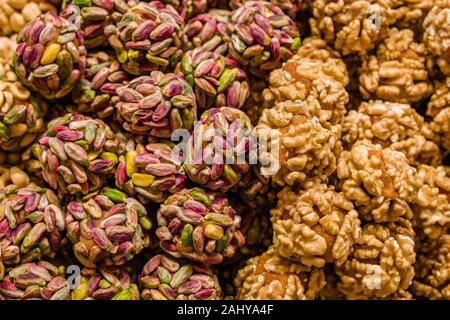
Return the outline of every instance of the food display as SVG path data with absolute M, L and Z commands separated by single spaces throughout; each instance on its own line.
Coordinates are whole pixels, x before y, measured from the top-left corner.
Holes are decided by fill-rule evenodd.
M 290 1 L 272 0 L 0 0 L 0 300 L 377 300 L 450 299 L 450 0 L 294 0 Z

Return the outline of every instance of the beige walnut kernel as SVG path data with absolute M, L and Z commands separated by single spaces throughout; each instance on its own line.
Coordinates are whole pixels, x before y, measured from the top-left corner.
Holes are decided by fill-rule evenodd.
M 264 102 L 267 107 L 273 107 L 276 103 L 288 100 L 296 101 L 299 100 L 306 100 L 308 96 L 312 96 L 320 102 L 321 108 L 321 114 L 319 117 L 322 121 L 328 121 L 334 124 L 339 122 L 342 118 L 346 111 L 345 106 L 349 100 L 345 87 L 349 82 L 349 78 L 345 63 L 339 58 L 337 53 L 326 46 L 326 44 L 323 40 L 314 38 L 307 38 L 298 52 L 279 69 L 273 70 L 269 77 L 269 88 L 265 89 L 263 93 Z
M 450 234 L 445 234 L 437 239 L 428 241 L 421 244 L 416 264 L 415 265 L 416 275 L 411 287 L 416 297 L 420 298 L 433 300 L 440 299 L 450 300 Z
M 446 150 L 450 150 L 450 105 L 440 111 L 429 124 L 427 134 L 431 134 L 431 138 L 442 148 Z
M 424 31 L 423 38 L 427 51 L 436 57 L 436 62 L 442 72 L 446 75 L 450 75 L 450 0 L 436 0 L 435 4 L 426 17 L 423 23 L 423 27 Z
M 234 280 L 234 284 L 238 290 L 235 298 L 245 300 L 312 300 L 316 298 L 319 292 L 325 284 L 325 275 L 321 269 L 307 267 L 284 258 L 276 254 L 272 247 L 269 250 L 261 255 L 248 260 L 246 266 L 240 270 Z
M 416 202 L 413 209 L 420 228 L 429 238 L 436 239 L 442 235 L 448 233 L 450 226 L 450 168 L 442 166 L 434 167 L 423 165 L 419 167 L 418 174 L 423 182 L 423 186 L 419 189 Z
M 365 55 L 363 58 L 359 78 L 360 84 L 359 88 L 362 96 L 365 99 L 373 98 L 402 103 L 416 102 L 424 98 L 430 94 L 432 90 L 431 84 L 427 82 L 428 76 L 426 68 L 425 48 L 424 44 L 414 42 L 414 32 L 409 29 L 400 30 L 393 28 L 389 30 L 386 38 L 379 45 L 376 51 L 376 55 Z
M 268 153 L 272 158 L 269 164 L 279 163 L 279 170 L 270 174 L 274 182 L 280 186 L 291 185 L 297 182 L 303 182 L 309 176 L 318 176 L 325 179 L 336 170 L 336 160 L 343 148 L 340 141 L 341 131 L 340 125 L 322 124 L 316 110 L 320 110 L 320 104 L 315 98 L 310 97 L 305 101 L 287 101 L 279 103 L 273 108 L 264 110 L 257 127 L 258 136 L 263 132 L 268 132 L 279 148 L 278 154 L 270 148 L 273 143 L 268 143 Z M 278 141 L 275 135 L 278 134 Z
M 425 120 L 409 105 L 390 102 L 386 102 L 379 100 L 373 101 L 362 103 L 357 110 L 350 110 L 344 119 L 342 126 L 343 130 L 342 135 L 342 140 L 345 148 L 349 148 L 357 141 L 368 141 L 372 143 L 381 145 L 383 148 L 390 147 L 395 150 L 403 152 L 407 157 L 410 164 L 423 163 L 438 164 L 441 159 L 439 147 L 432 141 L 427 139 L 420 134 Z
M 445 81 L 437 84 L 434 94 L 431 97 L 430 101 L 427 106 L 427 115 L 433 117 L 435 116 L 442 110 L 446 107 L 450 106 L 450 77 L 447 77 Z
M 345 55 L 356 53 L 361 54 L 372 49 L 376 44 L 386 33 L 389 27 L 403 16 L 405 10 L 398 6 L 394 7 L 392 1 L 378 0 L 312 0 L 311 4 L 313 16 L 310 20 L 311 31 L 313 35 L 321 37 L 328 42 L 333 44 L 335 48 Z
M 357 212 L 353 208 L 353 204 L 341 193 L 336 192 L 333 187 L 316 181 L 310 181 L 305 184 L 305 189 L 297 193 L 286 187 L 278 194 L 278 207 L 270 211 L 274 230 L 274 248 L 281 255 L 309 266 L 322 267 L 327 263 L 333 263 L 340 265 L 345 262 L 352 249 L 354 243 L 358 240 L 361 230 Z
M 414 233 L 412 225 L 409 221 L 402 219 L 395 223 L 380 224 L 376 223 L 369 223 L 364 226 L 358 242 L 354 247 L 354 251 L 349 258 L 343 265 L 336 267 L 336 272 L 340 279 L 337 285 L 338 290 L 344 294 L 347 299 L 384 299 L 399 295 L 404 295 L 404 291 L 408 289 L 414 276 L 414 270 L 413 265 L 415 261 L 414 240 Z
M 353 201 L 362 220 L 381 222 L 395 221 L 402 217 L 411 219 L 413 215 L 408 204 L 415 201 L 418 190 L 422 184 L 415 168 L 409 165 L 408 161 L 403 153 L 387 148 L 383 149 L 380 145 L 375 145 L 368 142 L 358 142 L 348 151 L 344 151 L 338 159 L 337 173 L 340 188 L 347 199 Z

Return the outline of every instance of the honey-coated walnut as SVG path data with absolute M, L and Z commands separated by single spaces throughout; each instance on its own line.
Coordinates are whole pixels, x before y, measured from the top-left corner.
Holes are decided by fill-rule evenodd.
M 308 176 L 317 176 L 326 180 L 336 169 L 336 160 L 343 148 L 340 141 L 341 131 L 340 125 L 332 125 L 326 122 L 322 123 L 317 115 L 317 110 L 320 110 L 320 104 L 315 98 L 310 97 L 305 101 L 287 101 L 279 103 L 274 107 L 264 110 L 257 127 L 257 134 L 261 137 L 263 132 L 269 138 L 267 158 L 270 165 L 279 164 L 278 170 L 265 175 L 271 176 L 274 182 L 279 186 L 292 185 L 297 182 L 304 182 Z
M 433 239 L 436 239 L 442 235 L 448 233 L 450 226 L 450 167 L 441 166 L 433 167 L 425 165 L 421 165 L 418 170 L 418 174 L 424 185 L 419 189 L 416 201 L 413 209 L 420 228 L 424 234 Z
M 353 145 L 351 149 L 342 153 L 338 160 L 337 175 L 340 188 L 347 199 L 353 201 L 355 208 L 359 213 L 362 220 L 381 222 L 397 221 L 400 217 L 411 219 L 413 215 L 409 204 L 415 201 L 418 189 L 423 185 L 415 168 L 409 165 L 408 161 L 403 153 L 366 142 L 360 142 Z
M 338 290 L 344 294 L 346 299 L 384 299 L 399 295 L 405 296 L 404 291 L 408 289 L 414 277 L 414 270 L 413 265 L 415 261 L 414 240 L 414 233 L 412 225 L 409 221 L 402 219 L 395 223 L 377 224 L 379 223 L 369 223 L 364 225 L 361 236 L 355 245 L 353 253 L 343 265 L 336 267 L 336 272 L 340 279 L 337 285 Z
M 353 245 L 358 239 L 360 235 L 360 221 L 351 201 L 347 200 L 343 194 L 335 191 L 333 187 L 316 181 L 310 181 L 305 184 L 305 189 L 297 193 L 286 186 L 278 195 L 278 206 L 270 211 L 274 230 L 274 249 L 281 255 L 309 266 L 322 267 L 327 263 L 333 263 L 340 265 L 345 262 L 352 249 Z
M 409 29 L 400 30 L 393 28 L 388 31 L 387 37 L 378 45 L 375 55 L 365 55 L 359 72 L 360 90 L 361 94 L 364 99 L 370 98 L 402 103 L 414 102 L 424 98 L 431 93 L 432 87 L 428 81 L 428 74 L 426 68 L 425 48 L 424 44 L 414 42 L 414 32 Z
M 269 250 L 261 255 L 248 260 L 246 266 L 240 270 L 234 280 L 234 284 L 237 289 L 236 299 L 255 300 L 312 300 L 316 298 L 320 290 L 325 284 L 325 277 L 322 269 L 307 267 L 284 258 L 276 254 L 275 250 L 269 247 Z

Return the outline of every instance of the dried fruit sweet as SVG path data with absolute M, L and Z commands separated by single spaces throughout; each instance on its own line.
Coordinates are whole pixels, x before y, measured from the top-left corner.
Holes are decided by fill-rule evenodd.
M 82 269 L 82 274 L 79 281 L 79 285 L 71 291 L 71 300 L 139 300 L 140 296 L 139 290 L 134 278 L 122 268 L 116 267 L 100 267 L 98 270 L 85 268 Z
M 98 119 L 94 119 L 77 114 L 68 113 L 62 117 L 56 118 L 48 123 L 46 133 L 39 140 L 35 152 L 43 168 L 43 176 L 52 189 L 57 190 L 61 194 L 86 194 L 100 189 L 108 176 L 113 174 L 114 168 L 118 162 L 118 155 L 107 150 L 114 145 L 114 133 L 105 123 Z
M 294 21 L 282 12 L 280 8 L 265 1 L 247 1 L 242 5 L 231 13 L 230 20 L 227 25 L 227 30 L 229 38 L 228 45 L 228 56 L 235 60 L 253 75 L 263 78 L 267 76 L 269 71 L 280 67 L 282 63 L 290 59 L 300 45 L 300 33 Z
M 169 70 L 174 67 L 181 57 L 182 52 L 181 48 L 185 40 L 183 28 L 184 24 L 184 20 L 172 6 L 166 5 L 159 1 L 153 1 L 149 3 L 140 2 L 130 8 L 117 23 L 109 25 L 104 31 L 108 39 L 110 46 L 116 51 L 117 59 L 126 71 L 134 75 L 148 74 L 151 70 Z
M 224 192 L 228 190 L 238 183 L 242 176 L 250 170 L 249 160 L 250 152 L 253 147 L 255 142 L 252 138 L 252 126 L 248 117 L 241 111 L 237 109 L 228 107 L 213 108 L 204 112 L 197 123 L 191 136 L 187 144 L 186 158 L 184 162 L 184 167 L 190 179 L 204 188 L 211 190 L 219 190 Z
M 233 282 L 237 288 L 236 299 L 255 300 L 312 300 L 316 298 L 319 292 L 325 284 L 325 277 L 322 269 L 307 267 L 298 263 L 293 262 L 278 255 L 273 248 L 269 248 L 269 250 L 261 255 L 248 260 L 246 266 L 239 271 Z
M 228 51 L 227 41 L 229 41 L 229 36 L 227 33 L 227 25 L 231 16 L 231 12 L 227 10 L 217 9 L 212 9 L 207 12 L 194 17 L 187 22 L 185 28 L 184 27 L 187 40 L 186 48 L 190 50 L 199 47 L 206 51 L 212 51 L 218 54 L 226 55 Z
M 278 7 L 281 9 L 288 15 L 293 19 L 295 19 L 297 13 L 307 5 L 301 0 L 270 0 L 269 2 L 273 5 Z M 238 8 L 239 6 L 244 5 L 242 4 L 249 1 L 247 0 L 231 0 L 230 2 L 230 6 L 234 9 Z
M 14 268 L 9 271 L 7 276 L 0 283 L 0 301 L 3 297 L 8 300 L 70 300 L 70 291 L 65 276 L 65 270 L 64 266 L 58 267 L 46 261 L 42 260 L 37 263 L 25 263 Z
M 169 4 L 177 10 L 182 17 L 186 20 L 192 17 L 195 17 L 207 11 L 211 7 L 216 7 L 218 0 L 163 0 L 164 3 Z
M 264 110 L 257 127 L 257 134 L 261 139 L 268 135 L 268 150 L 267 155 L 261 155 L 261 159 L 267 163 L 261 167 L 266 170 L 265 176 L 271 176 L 272 181 L 281 186 L 304 182 L 308 177 L 315 176 L 326 180 L 336 169 L 337 158 L 342 151 L 342 145 L 339 139 L 341 135 L 341 125 L 332 125 L 325 121 L 324 125 L 317 116 L 316 110 L 320 110 L 320 104 L 314 97 L 308 97 L 307 101 L 287 101 L 278 103 L 274 108 Z
M 249 85 L 247 75 L 239 66 L 237 62 L 233 60 L 211 51 L 206 51 L 200 48 L 193 49 L 184 53 L 180 63 L 176 68 L 175 73 L 181 71 L 184 75 L 185 79 L 190 83 L 194 90 L 197 103 L 200 109 L 204 109 L 212 107 L 226 107 L 241 108 L 244 104 L 249 96 Z
M 414 270 L 413 265 L 415 261 L 414 240 L 414 233 L 411 223 L 406 220 L 402 219 L 397 222 L 384 224 L 371 223 L 365 224 L 358 242 L 354 246 L 354 251 L 342 265 L 336 267 L 336 272 L 340 279 L 337 285 L 338 290 L 344 294 L 346 299 L 382 299 L 389 298 L 396 295 L 402 295 L 404 291 L 408 289 L 414 277 Z
M 175 156 L 173 146 L 170 142 L 154 142 L 150 141 L 146 144 L 135 139 L 126 140 L 124 155 L 120 156 L 118 165 L 115 174 L 115 182 L 117 187 L 123 190 L 129 195 L 135 197 L 142 203 L 146 203 L 150 201 L 160 203 L 166 200 L 169 195 L 180 191 L 184 188 L 187 178 L 181 162 Z
M 135 199 L 128 197 L 123 193 L 115 189 L 106 189 L 105 191 L 87 200 L 79 201 L 72 201 L 67 204 L 66 222 L 67 228 L 67 236 L 73 244 L 74 255 L 80 263 L 89 268 L 95 269 L 98 264 L 110 266 L 114 265 L 119 266 L 131 259 L 143 249 L 149 245 L 149 235 L 145 233 L 152 225 L 144 206 Z
M 129 10 L 131 5 L 132 6 L 138 2 L 134 0 L 67 0 L 69 1 L 64 1 L 61 16 L 69 20 L 80 27 L 85 37 L 85 45 L 88 50 L 95 49 L 108 45 L 108 39 L 104 32 L 107 30 L 113 28 L 111 25 L 120 21 L 124 14 Z
M 344 119 L 342 126 L 343 130 L 342 137 L 344 147 L 349 148 L 355 143 L 359 141 L 366 141 L 379 145 L 384 148 L 390 147 L 392 149 L 403 152 L 407 157 L 410 164 L 425 163 L 438 164 L 441 159 L 439 147 L 431 140 L 426 139 L 422 134 L 422 130 L 425 123 L 423 117 L 418 114 L 410 105 L 383 101 L 379 100 L 371 101 L 361 103 L 358 110 L 350 110 Z
M 83 78 L 86 65 L 86 50 L 83 44 L 84 41 L 83 34 L 76 26 L 65 19 L 53 13 L 46 13 L 27 24 L 20 32 L 17 39 L 18 43 L 13 60 L 13 67 L 18 77 L 24 85 L 34 91 L 38 92 L 48 99 L 62 98 L 68 94 L 79 80 Z
M 319 118 L 322 123 L 329 122 L 333 124 L 339 123 L 346 112 L 345 107 L 349 100 L 348 94 L 345 89 L 349 81 L 349 77 L 345 63 L 339 58 L 339 54 L 327 46 L 326 42 L 321 39 L 313 38 L 306 38 L 298 52 L 281 67 L 271 72 L 269 78 L 269 87 L 263 91 L 264 104 L 268 107 L 273 107 L 276 103 L 288 100 L 296 101 L 299 100 L 305 100 L 310 96 L 319 101 L 316 105 L 320 107 L 315 110 L 315 115 Z
M 192 130 L 197 113 L 197 108 L 194 93 L 190 85 L 185 81 L 183 77 L 170 73 L 165 74 L 159 71 L 152 71 L 149 76 L 141 76 L 130 81 L 128 85 L 117 88 L 118 100 L 115 106 L 116 110 L 116 118 L 122 125 L 124 129 L 135 134 L 143 134 L 161 138 L 170 138 L 174 130 L 181 129 Z
M 360 222 L 357 211 L 353 210 L 353 204 L 341 193 L 336 192 L 333 187 L 322 184 L 318 181 L 310 181 L 305 184 L 305 189 L 297 193 L 286 186 L 278 195 L 278 204 L 276 208 L 271 210 L 271 219 L 274 230 L 274 250 L 283 257 L 289 258 L 307 266 L 322 267 L 327 263 L 333 263 L 338 266 L 344 263 L 347 259 L 348 255 L 352 252 L 353 244 L 357 242 L 361 233 Z
M 430 94 L 432 90 L 432 86 L 427 80 L 428 76 L 426 68 L 425 46 L 421 43 L 414 42 L 414 32 L 409 29 L 400 30 L 394 28 L 390 29 L 382 43 L 379 44 L 376 51 L 376 55 L 367 55 L 363 57 L 359 78 L 360 83 L 359 87 L 362 97 L 366 99 L 371 98 L 382 99 L 388 101 L 403 103 L 415 102 L 424 98 Z
M 379 145 L 375 145 L 369 142 L 358 142 L 348 151 L 344 151 L 339 158 L 337 168 L 337 176 L 339 180 L 339 187 L 345 197 L 353 202 L 362 220 L 384 222 L 396 221 L 401 218 L 411 219 L 413 215 L 409 205 L 416 200 L 418 190 L 422 185 L 422 181 L 417 174 L 417 170 L 409 164 L 404 154 L 389 148 L 384 149 Z
M 53 258 L 59 248 L 66 225 L 64 219 L 64 214 L 59 200 L 55 194 L 49 189 L 30 184 L 28 186 L 20 188 L 14 185 L 5 186 L 0 192 L 0 278 L 3 278 L 4 265 L 9 265 L 13 266 L 41 259 L 45 257 Z
M 312 0 L 311 5 L 314 18 L 310 19 L 311 30 L 313 35 L 321 37 L 345 55 L 354 54 L 362 54 L 374 48 L 378 41 L 384 37 L 389 27 L 404 17 L 408 18 L 408 13 L 414 11 L 417 1 L 403 0 L 394 1 L 372 0 L 347 0 L 343 1 L 329 0 Z
M 245 244 L 245 239 L 240 230 L 240 224 L 241 218 L 229 203 L 227 198 L 207 192 L 199 188 L 183 190 L 169 197 L 160 207 L 157 213 L 158 228 L 156 234 L 160 241 L 161 248 L 167 253 L 176 258 L 184 257 L 194 262 L 210 265 L 221 263 L 223 258 L 232 257 L 238 248 Z
M 165 255 L 158 254 L 154 256 L 145 264 L 139 277 L 139 282 L 142 289 L 141 296 L 143 300 L 217 300 L 221 299 L 221 288 L 217 277 L 209 267 L 194 264 L 181 260 L 177 260 Z
M 100 51 L 88 54 L 85 78 L 79 81 L 72 92 L 72 98 L 76 105 L 75 110 L 82 113 L 94 114 L 101 119 L 106 118 L 114 114 L 114 105 L 117 98 L 117 89 L 127 83 L 130 77 L 125 71 L 121 69 L 120 63 L 108 52 Z

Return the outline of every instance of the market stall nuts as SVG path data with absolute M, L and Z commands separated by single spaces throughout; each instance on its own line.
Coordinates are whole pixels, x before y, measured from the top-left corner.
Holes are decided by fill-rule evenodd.
M 434 93 L 431 97 L 429 102 L 427 106 L 427 115 L 431 117 L 435 117 L 440 111 L 446 107 L 450 106 L 450 77 L 447 77 L 445 80 L 437 84 Z
M 411 164 L 422 161 L 435 164 L 439 163 L 440 159 L 440 153 L 439 148 L 434 142 L 423 137 L 421 131 L 425 120 L 410 105 L 377 100 L 375 101 L 371 100 L 361 104 L 357 110 L 350 110 L 344 119 L 342 125 L 343 130 L 342 135 L 342 140 L 345 148 L 350 148 L 356 141 L 369 141 L 374 144 L 378 144 L 385 148 L 390 147 L 395 150 L 404 152 Z
M 347 299 L 383 299 L 408 289 L 414 277 L 414 270 L 413 265 L 415 261 L 414 240 L 414 233 L 412 225 L 409 221 L 402 219 L 397 222 L 384 224 L 372 223 L 365 224 L 358 242 L 354 246 L 354 251 L 342 265 L 336 267 L 336 272 L 340 279 L 337 285 L 338 290 L 344 294 Z
M 4 270 L 3 265 L 14 266 L 33 261 L 40 260 L 44 257 L 54 258 L 59 248 L 66 229 L 66 225 L 64 219 L 64 213 L 60 202 L 55 193 L 49 189 L 39 187 L 35 184 L 31 184 L 21 188 L 14 185 L 9 185 L 0 190 L 0 270 Z M 2 278 L 2 272 L 0 272 L 0 279 Z
M 114 267 L 101 267 L 97 269 L 93 269 L 83 268 L 81 271 L 81 276 L 79 280 L 79 286 L 71 289 L 71 300 L 140 300 L 140 292 L 135 278 L 125 270 L 121 268 L 113 266 Z
M 17 33 L 30 21 L 36 18 L 43 13 L 48 11 L 57 12 L 55 5 L 47 1 L 37 0 L 33 0 L 29 1 L 25 0 L 0 0 L 0 36 L 9 36 L 10 34 Z
M 45 131 L 44 117 L 47 110 L 47 104 L 41 99 L 30 98 L 30 92 L 26 89 L 18 82 L 9 82 L 0 80 L 0 150 L 8 152 L 16 152 L 24 149 L 28 146 L 33 143 L 39 134 Z
M 436 62 L 442 72 L 446 75 L 450 75 L 450 64 L 449 60 L 450 54 L 450 25 L 449 21 L 450 17 L 450 0 L 436 0 L 435 4 L 426 17 L 423 23 L 423 30 L 424 28 L 423 38 L 427 51 L 436 57 Z
M 307 38 L 297 53 L 280 68 L 272 71 L 269 77 L 269 88 L 264 90 L 263 95 L 265 107 L 273 107 L 276 103 L 288 100 L 296 101 L 299 100 L 305 100 L 309 96 L 315 97 L 320 103 L 320 113 L 318 116 L 321 122 L 328 121 L 334 124 L 339 122 L 346 113 L 345 106 L 348 102 L 349 98 L 345 88 L 349 81 L 347 70 L 344 63 L 335 52 L 328 48 L 323 40 L 312 38 Z
M 67 228 L 67 236 L 72 243 L 74 255 L 83 266 L 93 269 L 100 265 L 113 266 L 122 266 L 150 244 L 149 235 L 145 232 L 151 229 L 152 224 L 147 214 L 146 208 L 134 198 L 128 197 L 123 193 L 115 189 L 106 188 L 103 192 L 83 201 L 71 201 L 66 206 L 66 216 L 65 221 Z
M 348 0 L 344 1 L 328 0 L 312 0 L 311 4 L 313 16 L 310 20 L 312 34 L 316 36 L 320 36 L 326 41 L 333 44 L 336 49 L 341 51 L 345 55 L 356 53 L 361 54 L 372 49 L 383 36 L 386 32 L 387 28 L 402 16 L 401 12 L 391 9 L 389 2 L 374 0 Z M 378 22 L 370 17 L 375 13 L 377 14 Z
M 442 235 L 447 233 L 450 228 L 450 168 L 442 166 L 433 167 L 425 165 L 421 165 L 418 169 L 418 174 L 423 182 L 423 186 L 419 189 L 415 204 L 412 208 L 416 216 L 420 228 L 430 239 L 436 239 Z
M 365 55 L 362 60 L 362 64 L 359 71 L 360 90 L 362 97 L 366 99 L 373 98 L 402 103 L 414 102 L 424 98 L 430 94 L 432 90 L 432 86 L 427 80 L 428 76 L 425 61 L 425 48 L 424 44 L 414 42 L 414 32 L 409 29 L 400 30 L 393 28 L 388 31 L 385 39 L 379 44 L 376 51 L 376 55 Z
M 426 129 L 427 134 L 431 134 L 431 138 L 444 150 L 450 150 L 450 107 L 447 107 L 441 110 L 433 119 L 429 124 L 429 125 Z
M 358 214 L 353 208 L 353 204 L 341 193 L 336 192 L 333 187 L 322 184 L 317 181 L 310 181 L 305 184 L 304 190 L 297 192 L 292 191 L 289 187 L 285 187 L 278 195 L 278 204 L 276 208 L 271 210 L 271 218 L 274 230 L 274 250 L 282 256 L 291 259 L 308 266 L 322 267 L 327 263 L 333 263 L 338 266 L 345 262 L 352 250 L 353 244 L 357 242 L 361 232 Z
M 402 217 L 412 219 L 412 212 L 408 204 L 414 202 L 422 182 L 415 168 L 410 166 L 404 154 L 389 148 L 384 149 L 379 145 L 375 145 L 368 142 L 360 142 L 353 145 L 350 151 L 344 151 L 338 159 L 337 174 L 340 188 L 347 199 L 353 201 L 362 220 L 373 220 L 377 222 L 395 221 Z
M 450 300 L 450 252 L 450 235 L 444 234 L 434 240 L 430 240 L 425 243 L 420 244 L 419 252 L 416 264 L 415 265 L 416 275 L 411 287 L 416 297 L 420 299 L 431 299 L 429 300 L 441 299 Z
M 9 167 L 0 165 L 0 189 L 5 189 L 7 185 L 13 184 L 20 188 L 27 186 L 30 182 L 30 178 L 27 173 L 23 171 L 23 170 L 16 166 Z
M 153 256 L 144 266 L 139 277 L 139 284 L 142 289 L 141 296 L 143 300 L 221 300 L 222 291 L 217 277 L 213 270 L 206 266 L 194 264 L 181 260 L 175 259 L 165 255 L 158 254 Z
M 17 81 L 17 77 L 10 65 L 11 59 L 16 48 L 17 44 L 15 39 L 15 35 L 10 37 L 0 37 L 0 79 L 11 82 Z
M 0 283 L 0 300 L 3 298 L 7 300 L 70 300 L 70 289 L 65 277 L 65 266 L 59 267 L 43 260 L 36 263 L 25 263 L 9 270 L 6 277 Z
M 320 290 L 325 284 L 325 277 L 322 269 L 307 267 L 291 261 L 276 254 L 276 252 L 273 248 L 269 248 L 269 250 L 261 255 L 248 260 L 246 266 L 240 270 L 234 280 L 234 283 L 237 288 L 236 299 L 255 300 L 271 300 L 312 300 L 316 298 Z
M 279 169 L 275 172 L 275 166 L 267 175 L 272 177 L 273 181 L 280 186 L 289 185 L 304 181 L 308 176 L 315 175 L 325 179 L 336 170 L 336 160 L 343 148 L 340 141 L 341 131 L 340 125 L 322 124 L 314 111 L 320 109 L 319 102 L 310 96 L 306 101 L 287 101 L 278 103 L 274 108 L 264 110 L 257 127 L 257 135 L 268 134 L 272 142 L 268 143 L 269 166 L 279 164 Z M 275 148 L 270 149 L 273 145 L 278 147 L 279 154 Z

